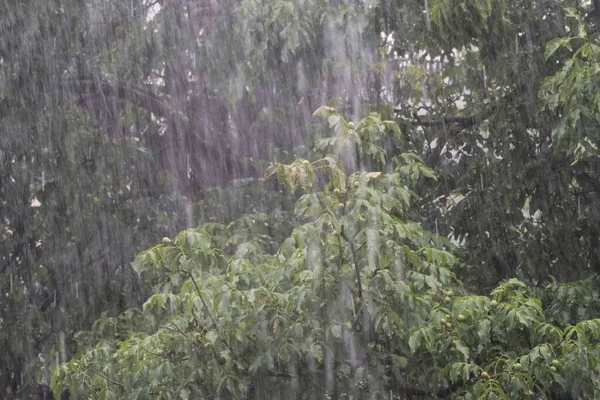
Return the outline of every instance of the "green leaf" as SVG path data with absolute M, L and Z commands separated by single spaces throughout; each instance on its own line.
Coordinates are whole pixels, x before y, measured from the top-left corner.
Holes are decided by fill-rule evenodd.
M 545 49 L 544 56 L 547 61 L 559 48 L 564 46 L 569 43 L 569 38 L 556 38 L 547 43 Z
M 442 287 L 442 285 L 435 277 L 430 275 L 426 275 L 425 277 L 425 281 L 428 286 L 433 289 L 438 289 Z
M 212 344 L 214 344 L 218 338 L 218 335 L 216 331 L 212 330 L 210 330 L 205 334 L 205 338 Z
M 552 373 L 553 381 L 557 383 L 562 387 L 564 388 L 568 388 L 568 386 L 567 382 L 563 376 L 561 374 L 557 373 Z
M 331 328 L 331 332 L 333 336 L 339 339 L 342 337 L 342 330 L 340 325 L 333 325 Z
M 401 136 L 401 130 L 397 123 L 394 121 L 383 121 L 383 124 L 389 129 L 393 131 L 396 136 Z
M 322 106 L 317 109 L 317 111 L 316 109 L 312 115 L 314 117 L 329 117 L 334 110 L 330 107 L 325 106 Z
M 449 369 L 448 375 L 450 382 L 455 382 L 461 380 L 465 381 L 469 379 L 469 375 L 473 368 L 472 368 L 471 364 L 462 362 L 452 363 Z
M 523 282 L 518 279 L 514 278 L 510 278 L 507 283 L 508 285 L 512 285 L 524 288 L 528 287 L 523 283 Z
M 485 343 L 489 342 L 490 336 L 491 323 L 489 319 L 485 318 L 487 319 L 480 320 L 477 327 L 477 333 L 481 342 L 485 344 Z
M 314 357 L 320 363 L 323 359 L 323 352 L 322 348 L 319 344 L 313 343 L 311 343 L 309 350 L 309 352 L 310 356 Z
M 337 126 L 340 120 L 340 116 L 338 115 L 333 115 L 329 116 L 328 120 L 330 128 Z
M 179 393 L 181 399 L 184 400 L 188 400 L 191 392 L 190 391 L 190 390 L 186 388 L 182 388 Z
M 580 23 L 578 26 L 578 30 L 577 37 L 583 39 L 585 39 L 587 36 L 586 28 L 585 25 Z
M 469 348 L 460 340 L 453 340 L 453 343 L 456 350 L 461 353 L 464 357 L 465 361 L 469 359 L 470 353 Z
M 567 17 L 574 18 L 578 20 L 579 20 L 579 16 L 578 12 L 575 8 L 571 7 L 566 7 L 565 9 L 566 15 Z
M 410 335 L 408 342 L 410 350 L 414 354 L 419 347 L 421 342 L 421 333 L 420 331 L 416 331 Z
M 396 366 L 399 368 L 405 368 L 408 366 L 409 362 L 409 360 L 405 357 L 400 356 L 393 354 L 392 353 L 391 357 L 395 366 Z

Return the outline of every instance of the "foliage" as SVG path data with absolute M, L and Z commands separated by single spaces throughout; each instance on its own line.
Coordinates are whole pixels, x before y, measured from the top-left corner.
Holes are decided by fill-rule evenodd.
M 597 2 L 541 0 L 438 0 L 418 1 L 234 0 L 31 1 L 26 3 L 10 0 L 0 4 L 0 170 L 0 276 L 0 343 L 5 350 L 0 360 L 0 397 L 23 396 L 23 386 L 47 381 L 54 363 L 67 360 L 73 352 L 72 333 L 89 327 L 102 310 L 113 316 L 145 299 L 150 290 L 131 270 L 130 256 L 164 236 L 207 222 L 222 222 L 207 229 L 213 248 L 223 250 L 228 266 L 239 244 L 251 241 L 247 256 L 237 257 L 262 266 L 299 222 L 288 213 L 301 190 L 305 192 L 297 207 L 299 221 L 346 226 L 359 232 L 374 221 L 354 213 L 377 213 L 377 224 L 393 223 L 385 216 L 422 223 L 423 228 L 457 244 L 451 252 L 463 261 L 452 269 L 472 293 L 488 294 L 500 281 L 517 277 L 529 286 L 524 297 L 540 298 L 549 323 L 562 328 L 597 316 L 594 274 L 600 272 L 600 198 L 598 146 L 597 49 L 600 15 Z M 297 190 L 284 193 L 274 181 L 255 182 L 272 160 L 282 162 L 269 171 Z M 327 124 L 313 122 L 311 111 L 325 104 L 317 113 Z M 365 253 L 362 268 L 379 261 Z M 389 235 L 370 225 L 367 235 Z M 260 234 L 242 233 L 246 228 L 261 226 Z
M 274 254 L 268 253 L 255 227 L 211 224 L 185 231 L 138 255 L 133 267 L 153 286 L 153 293 L 140 309 L 131 309 L 117 317 L 102 317 L 91 332 L 79 337 L 84 347 L 77 357 L 54 370 L 53 387 L 58 394 L 67 388 L 75 397 L 114 398 L 324 398 L 423 397 L 483 398 L 520 398 L 566 394 L 578 398 L 593 395 L 600 353 L 600 319 L 578 320 L 570 324 L 554 325 L 546 319 L 541 303 L 522 282 L 514 278 L 501 284 L 488 296 L 470 295 L 451 271 L 456 262 L 447 239 L 422 229 L 419 223 L 404 219 L 416 195 L 411 189 L 424 176 L 435 178 L 413 153 L 394 158 L 395 167 L 388 172 L 378 171 L 346 173 L 336 154 L 312 161 L 301 159 L 291 164 L 274 164 L 268 172 L 290 187 L 301 187 L 305 194 L 296 202 L 296 215 L 302 220 Z M 353 125 L 327 107 L 315 113 L 327 118 L 337 140 L 351 140 L 358 148 L 378 149 L 377 132 L 400 133 L 396 125 L 373 114 Z M 373 152 L 373 159 L 387 161 L 385 153 Z
M 595 43 L 594 36 L 589 37 L 587 31 L 588 27 L 573 9 L 568 9 L 568 17 L 576 21 L 577 32 L 567 36 L 553 39 L 546 45 L 545 54 L 546 60 L 555 59 L 559 52 L 566 51 L 569 56 L 562 63 L 562 69 L 546 80 L 543 89 L 544 99 L 550 110 L 560 112 L 563 116 L 553 131 L 553 139 L 556 144 L 567 148 L 569 153 L 575 153 L 576 160 L 596 154 L 598 139 L 596 129 L 598 124 L 597 115 L 600 97 L 592 88 L 597 84 L 600 49 Z
M 236 3 L 235 15 L 227 14 L 232 2 L 172 2 L 137 0 L 122 4 L 93 1 L 66 1 L 3 2 L 0 6 L 0 32 L 0 249 L 2 253 L 0 289 L 0 343 L 5 350 L 0 358 L 0 397 L 25 396 L 19 389 L 49 380 L 51 368 L 71 355 L 73 333 L 92 324 L 102 310 L 116 314 L 144 299 L 147 293 L 130 268 L 131 255 L 150 245 L 154 238 L 169 235 L 202 221 L 229 221 L 251 211 L 286 212 L 291 202 L 267 183 L 236 179 L 259 177 L 267 156 L 286 139 L 270 140 L 270 132 L 282 132 L 281 127 L 292 118 L 268 109 L 276 101 L 264 96 L 265 79 L 257 80 L 243 58 L 232 42 L 243 44 L 247 30 L 230 32 L 238 18 L 253 19 L 244 12 L 260 5 L 255 2 Z M 256 145 L 259 132 L 272 147 Z M 228 46 L 222 47 L 223 37 L 228 38 Z M 248 29 L 257 29 L 258 19 Z M 277 32 L 271 40 L 281 40 Z M 225 182 L 228 187 L 214 187 Z
M 466 261 L 457 272 L 469 286 L 480 292 L 487 292 L 500 280 L 516 276 L 531 285 L 537 285 L 551 275 L 559 281 L 576 281 L 598 272 L 597 236 L 598 176 L 596 132 L 594 53 L 598 35 L 598 10 L 591 4 L 572 2 L 506 0 L 506 1 L 433 1 L 409 31 L 405 28 L 407 15 L 416 16 L 417 12 L 411 4 L 385 8 L 386 1 L 380 5 L 384 32 L 396 32 L 386 43 L 385 62 L 394 79 L 394 106 L 405 137 L 404 146 L 418 152 L 439 177 L 438 181 L 424 181 L 419 188 L 422 199 L 420 212 L 426 219 L 427 228 L 452 238 L 459 244 L 458 255 Z

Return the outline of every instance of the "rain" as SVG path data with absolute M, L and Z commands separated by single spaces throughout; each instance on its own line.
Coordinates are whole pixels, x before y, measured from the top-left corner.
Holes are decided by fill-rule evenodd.
M 0 399 L 349 399 L 594 399 L 599 396 L 600 346 L 600 2 L 596 0 L 4 0 L 0 8 Z

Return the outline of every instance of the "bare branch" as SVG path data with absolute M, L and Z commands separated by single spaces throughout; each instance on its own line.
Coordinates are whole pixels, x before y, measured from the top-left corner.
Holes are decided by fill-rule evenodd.
M 491 108 L 477 114 L 466 116 L 446 116 L 439 118 L 423 118 L 414 111 L 411 115 L 414 120 L 407 120 L 407 122 L 413 125 L 425 127 L 430 127 L 445 126 L 453 124 L 459 124 L 466 128 L 467 127 L 473 126 L 483 121 L 493 114 L 495 110 L 494 107 L 489 107 Z M 397 108 L 393 110 L 398 113 L 402 110 Z
M 81 80 L 73 79 L 69 79 L 62 82 L 63 87 L 80 96 L 89 96 L 95 94 L 105 97 L 114 97 L 131 102 L 133 104 L 169 121 L 173 124 L 187 130 L 191 130 L 191 124 L 188 117 L 182 113 L 172 108 L 151 91 L 151 87 L 145 87 L 137 85 L 120 82 L 113 83 L 106 80 L 94 79 L 85 79 Z

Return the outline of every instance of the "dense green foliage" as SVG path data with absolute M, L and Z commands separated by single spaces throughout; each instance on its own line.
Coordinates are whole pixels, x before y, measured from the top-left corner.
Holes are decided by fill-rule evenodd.
M 363 397 L 385 392 L 402 397 L 494 392 L 516 398 L 530 393 L 588 398 L 595 373 L 595 325 L 600 273 L 599 65 L 600 2 L 580 0 L 336 0 L 134 0 L 122 2 L 95 0 L 9 0 L 0 4 L 0 327 L 0 397 L 27 398 L 63 362 L 55 376 L 57 388 L 68 386 L 77 397 L 112 395 L 122 398 L 139 389 L 176 397 L 261 395 L 268 385 L 277 383 L 280 393 Z M 147 252 L 131 266 L 132 256 L 164 236 L 177 238 Z M 73 339 L 75 332 L 89 329 L 99 316 L 92 332 Z M 162 355 L 163 365 L 143 348 Z
M 290 165 L 276 164 L 268 171 L 293 188 L 300 186 L 305 193 L 297 202 L 295 212 L 301 222 L 273 255 L 265 251 L 270 245 L 265 215 L 250 215 L 228 226 L 213 224 L 180 232 L 174 240 L 163 238 L 163 243 L 139 254 L 133 266 L 153 287 L 153 293 L 140 309 L 131 309 L 117 317 L 103 316 L 91 332 L 79 336 L 84 348 L 91 347 L 55 371 L 54 388 L 59 393 L 67 386 L 74 397 L 115 398 L 307 398 L 402 398 L 415 396 L 508 399 L 569 394 L 575 398 L 591 398 L 596 390 L 596 371 L 600 358 L 600 319 L 584 320 L 572 325 L 554 325 L 547 320 L 540 300 L 521 282 L 513 278 L 494 289 L 489 296 L 469 295 L 451 271 L 456 261 L 447 238 L 427 232 L 417 223 L 405 219 L 416 194 L 411 190 L 422 176 L 436 178 L 414 154 L 403 153 L 389 161 L 378 139 L 399 134 L 398 125 L 373 114 L 354 125 L 323 107 L 317 113 L 326 117 L 335 134 L 321 145 L 345 148 L 339 142 L 354 143 L 365 156 L 393 166 L 390 171 L 355 172 L 347 176 L 335 154 L 311 162 L 300 158 Z

